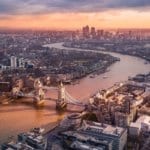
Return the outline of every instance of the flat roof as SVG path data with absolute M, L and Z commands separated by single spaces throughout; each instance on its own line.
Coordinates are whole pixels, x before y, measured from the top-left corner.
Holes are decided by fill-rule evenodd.
M 145 123 L 149 125 L 150 127 L 150 116 L 144 115 L 143 115 L 139 117 L 136 122 L 139 123 Z
M 90 130 L 88 129 L 95 131 L 99 133 L 101 133 L 114 136 L 121 136 L 126 130 L 125 128 L 117 127 L 111 125 L 105 124 L 102 125 L 102 123 L 94 122 L 90 121 L 86 121 L 84 120 L 83 124 L 81 128 L 81 129 L 86 130 Z
M 106 145 L 110 143 L 111 142 L 103 139 L 100 140 L 96 138 L 93 136 L 82 133 L 79 132 L 81 131 L 66 131 L 61 133 L 64 135 L 70 136 L 77 137 L 75 138 L 85 141 L 89 141 L 87 140 L 92 141 L 93 141 L 93 142 Z

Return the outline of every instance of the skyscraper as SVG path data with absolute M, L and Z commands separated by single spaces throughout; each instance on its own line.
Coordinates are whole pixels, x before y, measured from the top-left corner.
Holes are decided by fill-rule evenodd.
M 15 56 L 11 56 L 10 61 L 11 68 L 16 68 L 17 66 L 17 58 Z
M 82 31 L 83 33 L 83 37 L 88 38 L 89 36 L 89 26 L 88 25 L 84 27 L 83 27 Z
M 104 35 L 104 30 L 97 30 L 97 37 L 100 38 Z
M 25 66 L 25 63 L 22 57 L 21 59 L 20 57 L 19 62 L 19 67 L 22 68 Z
M 96 34 L 95 27 L 91 27 L 91 34 L 93 38 L 97 35 Z

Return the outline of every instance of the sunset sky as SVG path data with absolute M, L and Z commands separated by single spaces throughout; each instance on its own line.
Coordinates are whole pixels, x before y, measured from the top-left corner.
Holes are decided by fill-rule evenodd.
M 94 26 L 98 28 L 150 28 L 150 0 L 0 0 L 0 28 L 25 28 L 30 29 L 28 28 L 35 29 L 80 29 L 82 26 L 87 25 Z

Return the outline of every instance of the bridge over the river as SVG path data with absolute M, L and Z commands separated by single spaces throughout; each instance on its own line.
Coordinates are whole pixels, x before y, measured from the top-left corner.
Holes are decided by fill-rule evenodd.
M 22 92 L 20 86 L 14 87 L 12 90 L 12 94 L 13 98 L 24 97 L 28 98 L 32 98 L 34 103 L 38 105 L 39 105 L 43 104 L 46 99 L 51 99 L 49 98 L 45 98 L 45 91 L 50 91 L 54 90 L 58 92 L 58 96 L 56 100 L 56 109 L 63 109 L 67 107 L 67 104 L 77 105 L 78 106 L 83 106 L 83 108 L 86 104 L 82 102 L 81 101 L 74 98 L 68 93 L 64 86 L 62 82 L 60 84 L 58 87 L 53 87 L 43 86 L 40 80 L 38 79 L 36 80 L 35 80 L 34 84 L 34 88 L 35 90 L 30 93 L 27 94 Z

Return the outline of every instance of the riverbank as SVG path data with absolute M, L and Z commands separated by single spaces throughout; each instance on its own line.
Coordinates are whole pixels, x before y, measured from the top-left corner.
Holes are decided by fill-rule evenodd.
M 138 49 L 135 48 L 131 49 L 131 46 L 127 45 L 124 46 L 124 42 L 123 45 L 123 46 L 119 43 L 120 44 L 116 43 L 112 43 L 106 42 L 107 43 L 99 42 L 101 43 L 95 42 L 97 43 L 91 42 L 84 42 L 86 43 L 78 42 L 71 42 L 73 43 L 67 42 L 69 43 L 64 43 L 63 45 L 64 47 L 75 48 L 86 49 L 84 50 L 89 49 L 94 51 L 95 50 L 107 52 L 113 52 L 125 55 L 128 55 L 141 58 L 145 60 L 146 61 L 145 64 L 149 63 L 150 65 L 150 59 L 149 57 L 150 53 L 148 53 L 148 48 L 146 49 L 147 53 L 144 53 L 144 45 L 142 49 L 142 46 L 140 51 L 138 46 Z M 138 45 L 132 45 L 132 47 L 136 46 Z M 125 47 L 129 47 L 130 48 L 123 48 Z
M 12 105 L 0 106 L 0 134 L 1 132 L 0 138 L 0 142 L 6 141 L 8 137 L 19 134 L 19 133 L 28 131 L 33 128 L 37 126 L 41 126 L 44 124 L 52 123 L 60 121 L 64 116 L 66 114 L 61 114 L 55 110 L 55 102 L 46 101 L 45 106 L 41 109 L 37 109 L 34 107 L 30 105 L 26 105 L 18 104 Z M 109 71 L 99 75 L 97 75 L 93 78 L 90 78 L 90 76 L 85 77 L 80 80 L 79 84 L 71 85 L 66 85 L 65 87 L 66 89 L 72 96 L 81 101 L 86 99 L 93 93 L 99 89 L 106 89 L 110 87 L 117 82 L 123 81 L 127 80 L 129 76 L 133 77 L 137 74 L 143 73 L 144 74 L 149 72 L 150 70 L 150 66 L 149 64 L 145 65 L 144 62 L 146 62 L 142 59 L 126 55 L 122 55 L 117 53 L 106 52 L 115 57 L 121 58 L 120 59 L 120 61 L 118 61 L 109 67 Z M 64 43 L 54 43 L 56 44 L 51 44 L 48 46 L 53 47 L 54 47 L 62 49 L 73 50 L 70 48 L 65 48 L 61 45 Z M 54 94 L 53 92 L 49 92 L 48 95 L 52 97 Z M 85 50 L 81 49 L 74 49 L 77 50 L 86 52 Z M 71 105 L 70 109 L 74 108 Z M 104 76 L 108 78 L 104 79 Z M 96 53 L 98 52 L 93 52 Z
M 50 53 L 50 54 L 57 53 L 59 60 L 55 60 L 57 61 L 55 62 L 60 61 L 59 66 L 56 65 L 54 68 L 53 65 L 51 65 L 52 69 L 47 69 L 47 73 L 45 70 L 45 74 L 51 74 L 51 73 L 55 74 L 56 77 L 57 75 L 57 81 L 61 80 L 62 81 L 65 83 L 70 83 L 75 80 L 83 78 L 92 73 L 96 74 L 100 74 L 106 72 L 106 71 L 111 65 L 120 60 L 119 58 L 112 56 L 108 54 L 100 53 L 94 53 L 88 52 L 84 53 L 83 51 L 75 51 L 77 50 L 67 51 L 66 49 L 62 48 L 57 48 L 49 47 L 49 45 L 44 45 L 44 47 L 48 50 L 47 55 Z M 55 42 L 54 44 L 56 44 Z M 52 57 L 51 59 L 53 59 Z M 61 55 L 62 54 L 64 55 Z M 60 60 L 61 59 L 61 62 Z
M 149 85 L 150 79 L 150 73 L 146 74 L 147 75 L 141 74 L 136 76 L 129 80 L 133 80 L 131 81 L 126 81 L 123 83 L 114 84 L 111 88 L 106 89 L 103 91 L 101 91 L 100 91 L 93 96 L 91 98 L 94 100 L 91 107 L 90 108 L 90 112 L 92 107 L 92 111 L 95 112 L 95 109 L 98 105 L 106 104 L 102 107 L 105 107 L 105 109 L 101 109 L 105 112 L 103 112 L 103 121 L 106 125 L 108 123 L 114 125 L 111 117 L 109 117 L 110 120 L 108 120 L 108 116 L 109 111 L 105 111 L 104 110 L 108 109 L 108 105 L 107 100 L 112 103 L 110 104 L 115 104 L 110 106 L 112 107 L 116 107 L 116 108 L 120 107 L 121 104 L 122 108 L 121 110 L 120 108 L 121 113 L 124 113 L 121 111 L 128 111 L 128 108 L 124 102 L 124 100 L 127 100 L 128 103 L 129 94 L 130 92 L 130 100 L 132 105 L 137 105 L 137 108 L 135 108 L 139 111 L 137 112 L 142 113 L 145 115 L 148 111 L 146 113 L 145 111 L 143 112 L 141 106 L 140 107 L 141 103 L 144 107 L 147 106 L 147 108 L 146 110 L 149 110 L 149 105 L 147 105 L 147 103 L 149 104 L 148 97 L 149 99 L 150 93 L 145 94 L 145 91 L 147 91 Z M 50 148 L 53 144 L 53 147 L 56 143 L 55 138 L 59 133 L 63 131 L 67 131 L 71 129 L 69 126 L 72 125 L 72 127 L 74 127 L 73 125 L 78 122 L 79 124 L 79 120 L 81 123 L 81 118 L 79 117 L 73 119 L 79 119 L 78 121 L 68 120 L 66 116 L 64 120 L 62 117 L 62 119 L 56 122 L 52 122 L 45 125 L 39 126 L 37 127 L 44 128 L 45 130 L 43 134 L 43 135 L 48 141 L 48 148 Z M 128 125 L 124 124 L 121 123 L 123 122 L 118 122 L 120 123 L 116 125 L 122 127 L 127 128 Z M 133 115 L 135 110 L 134 109 L 130 109 L 131 116 L 132 115 Z M 105 96 L 101 99 L 98 95 L 100 95 Z M 80 113 L 76 113 L 72 115 L 79 115 L 80 117 Z M 89 112 L 88 111 L 88 106 L 87 109 L 85 113 Z M 141 100 L 137 98 L 141 96 Z M 111 109 L 117 111 L 119 110 L 117 109 Z M 14 139 L 16 139 L 16 135 L 15 134 Z M 139 106 L 140 109 L 137 109 L 138 107 Z M 62 120 L 63 120 L 61 123 L 59 122 Z M 130 122 L 132 121 L 134 120 L 130 120 Z M 104 92 L 106 93 L 104 94 L 103 92 Z M 122 101 L 121 103 L 119 102 Z M 132 100 L 131 98 L 132 96 Z
M 117 129 L 120 128 L 119 130 L 126 130 L 126 135 L 124 139 L 125 144 L 128 150 L 129 147 L 133 149 L 136 147 L 135 143 L 140 147 L 147 144 L 149 142 L 145 142 L 148 138 L 149 132 L 148 127 L 149 125 L 147 121 L 144 121 L 144 119 L 150 119 L 149 117 L 150 101 L 149 103 L 150 96 L 150 92 L 149 88 L 150 82 L 150 73 L 146 74 L 138 75 L 130 80 L 126 81 L 122 83 L 115 84 L 110 88 L 100 91 L 98 91 L 95 95 L 90 98 L 92 100 L 88 104 L 89 107 L 86 107 L 85 111 L 81 114 L 71 114 L 70 116 L 66 116 L 56 129 L 49 133 L 48 140 L 48 149 L 52 149 L 56 146 L 63 150 L 70 148 L 72 148 L 72 143 L 80 141 L 81 145 L 87 144 L 91 146 L 93 144 L 89 140 L 94 138 L 97 131 L 96 138 L 102 134 L 103 138 L 105 133 L 104 129 L 111 125 L 111 131 L 109 127 L 109 129 L 106 133 L 106 135 L 110 134 L 109 139 L 113 132 L 113 137 L 116 132 L 118 137 L 119 132 L 114 131 L 112 129 L 117 127 Z M 134 134 L 133 129 L 138 122 L 142 118 L 141 125 L 143 122 L 145 126 L 136 127 L 140 133 Z M 81 137 L 87 137 L 87 135 L 91 136 L 89 139 Z M 96 144 L 95 145 L 96 147 L 100 147 Z M 84 134 L 82 133 L 84 129 Z M 120 132 L 123 136 L 122 132 Z

